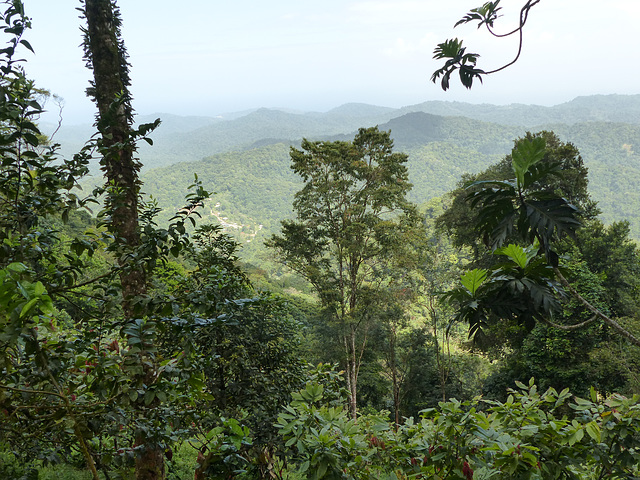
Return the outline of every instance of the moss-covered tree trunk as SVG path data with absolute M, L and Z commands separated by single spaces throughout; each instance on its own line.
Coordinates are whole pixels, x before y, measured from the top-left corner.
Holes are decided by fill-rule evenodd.
M 98 108 L 98 117 L 97 126 L 102 136 L 101 151 L 102 155 L 101 166 L 109 187 L 107 201 L 111 214 L 110 227 L 125 249 L 130 250 L 139 244 L 138 221 L 138 199 L 140 182 L 138 176 L 140 164 L 134 157 L 134 145 L 130 138 L 133 117 L 130 96 L 128 90 L 129 83 L 128 67 L 124 45 L 119 37 L 120 20 L 114 0 L 85 0 L 85 15 L 87 23 L 85 46 L 85 55 L 92 70 L 94 79 L 87 91 L 89 96 L 93 98 Z M 126 316 L 131 316 L 131 299 L 146 292 L 145 274 L 142 268 L 122 269 L 121 278 Z M 121 256 L 120 263 L 126 261 Z
M 135 249 L 140 242 L 138 215 L 138 200 L 140 184 L 138 174 L 141 164 L 134 158 L 135 146 L 132 136 L 133 112 L 128 88 L 130 84 L 126 51 L 120 35 L 120 16 L 115 0 L 84 0 L 84 13 L 87 25 L 85 32 L 85 58 L 93 73 L 93 80 L 86 93 L 93 99 L 98 109 L 97 126 L 101 136 L 100 142 L 101 166 L 107 182 L 106 206 L 109 218 L 108 225 L 120 246 L 119 250 L 120 276 L 122 288 L 124 315 L 131 319 L 134 315 L 134 299 L 146 293 L 145 271 L 141 266 L 127 265 L 127 253 Z M 161 480 L 165 478 L 163 451 L 153 442 L 149 441 L 143 433 L 136 433 L 136 444 L 145 446 L 136 458 L 136 480 Z M 143 375 L 148 378 L 152 373 L 147 363 Z

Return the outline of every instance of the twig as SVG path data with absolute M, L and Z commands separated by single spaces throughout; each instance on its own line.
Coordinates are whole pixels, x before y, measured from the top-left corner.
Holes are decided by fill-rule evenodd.
M 499 72 L 516 63 L 520 56 L 522 52 L 523 40 L 523 29 L 528 17 L 529 10 L 541 0 L 536 0 L 534 1 L 529 1 L 525 4 L 521 10 L 519 27 L 512 31 L 506 34 L 498 35 L 491 31 L 490 27 L 487 24 L 487 28 L 491 34 L 497 37 L 505 37 L 513 34 L 518 31 L 519 35 L 519 44 L 518 51 L 516 56 L 510 63 L 506 64 L 499 68 L 489 71 L 485 72 L 487 75 Z

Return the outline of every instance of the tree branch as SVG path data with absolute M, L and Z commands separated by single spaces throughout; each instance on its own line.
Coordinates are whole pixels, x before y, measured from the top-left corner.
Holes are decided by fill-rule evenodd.
M 521 9 L 518 26 L 513 30 L 503 34 L 496 33 L 493 29 L 493 22 L 497 17 L 496 13 L 500 8 L 496 8 L 500 0 L 493 3 L 487 3 L 482 7 L 474 9 L 454 26 L 479 20 L 478 29 L 484 24 L 491 35 L 497 38 L 504 38 L 518 33 L 519 37 L 518 51 L 514 59 L 505 65 L 490 71 L 484 71 L 476 67 L 479 55 L 475 53 L 466 53 L 466 47 L 462 46 L 463 42 L 457 38 L 448 40 L 443 43 L 438 44 L 434 52 L 434 59 L 445 59 L 445 65 L 433 73 L 431 79 L 434 83 L 442 76 L 441 87 L 446 91 L 449 87 L 450 76 L 458 69 L 462 84 L 467 88 L 471 88 L 475 77 L 482 82 L 482 75 L 489 75 L 505 69 L 517 62 L 522 52 L 523 40 L 523 30 L 528 18 L 529 10 L 538 4 L 541 0 L 528 0 Z
M 590 304 L 586 299 L 584 299 L 566 279 L 557 267 L 553 267 L 555 273 L 563 286 L 585 307 L 594 314 L 594 316 L 600 319 L 610 326 L 622 336 L 635 345 L 640 347 L 640 339 L 639 339 L 615 321 Z
M 566 331 L 570 331 L 577 330 L 586 326 L 594 322 L 598 318 L 594 314 L 591 318 L 585 321 L 578 324 L 570 325 L 565 325 L 557 324 L 553 322 L 546 318 L 542 318 L 543 322 L 547 324 L 552 327 L 562 330 Z
M 536 5 L 541 0 L 531 0 L 526 3 L 521 10 L 519 27 L 512 31 L 506 34 L 498 35 L 493 33 L 487 24 L 487 28 L 491 34 L 497 37 L 506 37 L 518 32 L 519 36 L 519 42 L 518 51 L 514 59 L 510 63 L 506 64 L 499 68 L 489 71 L 485 72 L 486 75 L 496 73 L 507 68 L 512 65 L 516 63 L 520 56 L 522 51 L 523 41 L 523 29 L 526 22 L 528 18 L 529 9 Z
M 110 276 L 114 276 L 116 272 L 114 270 L 110 270 L 110 271 L 106 273 L 83 282 L 72 285 L 71 286 L 54 289 L 51 289 L 48 293 L 51 295 L 59 294 L 62 292 L 66 292 L 86 286 L 92 284 Z

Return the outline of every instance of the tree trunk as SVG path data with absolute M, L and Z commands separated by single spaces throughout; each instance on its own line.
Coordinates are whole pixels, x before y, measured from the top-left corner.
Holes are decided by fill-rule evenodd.
M 111 210 L 109 227 L 123 245 L 123 249 L 130 250 L 140 243 L 138 228 L 139 163 L 134 157 L 135 147 L 130 139 L 132 129 L 133 115 L 130 96 L 128 90 L 129 83 L 128 68 L 124 46 L 119 37 L 119 28 L 120 22 L 114 2 L 110 0 L 85 0 L 85 15 L 87 23 L 85 50 L 85 55 L 92 69 L 94 79 L 87 91 L 88 95 L 92 97 L 98 109 L 98 129 L 102 136 L 102 152 L 101 166 L 107 181 L 112 188 L 107 197 L 107 207 Z M 120 276 L 124 303 L 125 315 L 129 317 L 133 314 L 131 301 L 134 297 L 146 293 L 146 282 L 144 270 L 140 268 L 122 269 Z M 127 261 L 121 256 L 119 260 L 121 266 Z
M 120 37 L 120 21 L 119 12 L 114 0 L 84 0 L 84 10 L 87 26 L 85 33 L 85 58 L 93 72 L 93 80 L 86 93 L 93 99 L 98 109 L 97 126 L 102 138 L 99 151 L 102 156 L 100 163 L 108 184 L 106 206 L 109 216 L 108 227 L 120 245 L 118 263 L 121 268 L 120 277 L 122 288 L 124 316 L 128 318 L 135 317 L 133 298 L 146 294 L 146 274 L 141 266 L 127 264 L 127 254 L 140 244 L 138 213 L 138 201 L 140 182 L 138 176 L 140 164 L 134 157 L 135 147 L 132 137 L 133 111 L 128 88 L 130 84 L 126 51 Z M 136 480 L 163 480 L 165 476 L 163 450 L 143 433 L 136 433 L 136 444 L 146 447 L 136 457 Z M 153 373 L 154 367 L 144 362 L 143 378 Z
M 391 372 L 393 393 L 394 413 L 395 429 L 397 430 L 400 418 L 399 414 L 400 406 L 400 383 L 398 377 L 396 347 L 397 333 L 396 326 L 394 325 L 390 327 L 389 348 L 389 365 Z
M 357 358 L 355 347 L 355 331 L 348 326 L 344 326 L 345 330 L 343 334 L 343 339 L 345 350 L 345 364 L 347 387 L 350 395 L 349 402 L 349 410 L 351 415 L 354 420 L 357 418 L 357 368 L 356 364 Z
M 136 476 L 136 480 L 161 480 L 165 478 L 165 471 L 163 451 L 154 445 L 153 448 L 147 448 L 141 453 L 136 456 L 135 466 Z M 136 436 L 136 444 L 144 444 L 146 440 L 144 436 L 141 434 Z

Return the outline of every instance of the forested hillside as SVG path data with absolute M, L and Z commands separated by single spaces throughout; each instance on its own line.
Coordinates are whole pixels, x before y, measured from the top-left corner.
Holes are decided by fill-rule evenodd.
M 640 239 L 640 192 L 637 187 L 640 181 L 640 125 L 622 123 L 594 122 L 571 125 L 552 125 L 548 128 L 554 131 L 564 140 L 572 142 L 578 147 L 589 170 L 590 191 L 602 210 L 602 217 L 605 222 L 628 220 L 631 225 L 632 236 L 636 239 Z
M 24 36 L 31 24 L 21 0 L 10 0 L 0 12 L 0 26 L 6 47 L 0 54 L 0 479 L 131 480 L 376 480 L 380 479 L 495 480 L 616 480 L 640 478 L 640 223 L 636 185 L 640 182 L 638 96 L 581 98 L 557 107 L 464 105 L 432 102 L 399 110 L 351 103 L 322 114 L 262 109 L 219 117 L 167 117 L 164 125 L 135 123 L 129 64 L 116 0 L 84 0 L 81 4 L 84 61 L 93 76 L 87 92 L 97 108 L 95 128 L 63 129 L 52 139 L 38 125 L 46 95 L 26 76 L 21 51 L 33 49 Z M 496 9 L 492 1 L 474 13 Z
M 205 152 L 209 141 L 223 149 L 219 139 L 225 137 L 228 145 L 238 142 L 230 153 L 221 153 L 214 156 L 203 154 L 204 160 L 185 162 L 165 168 L 147 170 L 145 192 L 158 199 L 161 207 L 171 210 L 180 206 L 182 189 L 189 185 L 195 172 L 206 186 L 217 194 L 215 203 L 221 203 L 219 212 L 233 223 L 247 225 L 247 231 L 254 232 L 254 225 L 264 225 L 268 231 L 289 214 L 292 196 L 296 189 L 296 180 L 289 168 L 288 147 L 301 143 L 299 135 L 307 125 L 295 125 L 296 114 L 263 110 L 228 123 L 224 131 L 231 136 L 206 137 L 209 126 L 190 132 L 192 140 L 200 144 L 181 150 L 195 157 L 197 151 Z M 408 166 L 413 189 L 409 195 L 412 201 L 422 203 L 453 188 L 464 173 L 475 173 L 494 163 L 511 150 L 515 138 L 525 133 L 526 128 L 485 122 L 462 117 L 444 117 L 422 112 L 412 112 L 380 124 L 381 129 L 390 130 L 397 149 L 409 154 Z M 634 187 L 640 180 L 640 166 L 638 148 L 640 144 L 640 125 L 608 122 L 584 122 L 572 124 L 547 124 L 538 126 L 531 131 L 552 130 L 562 139 L 577 145 L 589 171 L 590 190 L 601 208 L 605 222 L 630 220 L 632 236 L 640 238 L 639 194 Z M 326 132 L 348 127 L 348 122 L 324 124 L 317 116 L 308 139 L 346 140 L 352 133 L 320 135 L 323 124 Z M 342 109 L 338 118 L 345 119 L 348 115 L 354 123 L 371 119 L 369 115 L 389 115 L 376 107 L 349 106 Z M 163 155 L 163 142 L 175 141 L 176 152 L 185 144 L 177 132 L 172 138 L 163 136 L 154 144 Z M 237 123 L 242 121 L 248 134 L 242 135 Z M 594 109 L 603 102 L 595 101 Z M 614 116 L 610 110 L 605 110 L 607 115 Z M 147 151 L 143 150 L 143 160 Z
M 431 101 L 416 105 L 401 108 L 400 112 L 407 112 L 422 111 L 444 116 L 462 116 L 484 121 L 507 125 L 523 126 L 529 128 L 540 125 L 554 123 L 572 124 L 596 121 L 607 122 L 621 122 L 635 124 L 640 123 L 640 95 L 596 95 L 594 96 L 578 97 L 571 101 L 550 107 L 535 105 L 513 104 L 507 105 L 473 104 L 458 102 Z
M 193 182 L 195 173 L 200 181 L 214 192 L 212 199 L 213 203 L 221 203 L 221 209 L 236 222 L 245 223 L 254 220 L 273 228 L 279 219 L 289 217 L 291 210 L 291 199 L 299 187 L 299 181 L 289 167 L 289 145 L 279 143 L 241 152 L 233 152 L 214 155 L 197 162 L 186 162 L 161 169 L 154 169 L 144 174 L 145 182 L 145 193 L 157 199 L 160 205 L 170 207 L 173 211 L 182 206 L 182 198 L 187 186 Z
M 607 95 L 602 96 L 579 97 L 572 101 L 551 107 L 515 104 L 502 106 L 497 105 L 431 101 L 398 109 L 361 104 L 347 104 L 326 112 L 291 112 L 264 108 L 253 111 L 235 113 L 212 117 L 182 117 L 166 114 L 146 115 L 137 119 L 141 124 L 160 117 L 164 123 L 154 132 L 155 146 L 141 146 L 140 155 L 146 169 L 186 161 L 198 160 L 216 153 L 251 148 L 257 142 L 299 142 L 302 137 L 313 138 L 343 134 L 348 136 L 361 126 L 381 125 L 410 113 L 420 112 L 443 117 L 462 117 L 500 125 L 513 126 L 529 129 L 538 129 L 546 125 L 571 124 L 591 122 L 614 122 L 636 124 L 640 123 L 640 96 Z M 77 151 L 92 131 L 89 126 L 76 126 L 63 124 L 55 139 L 63 145 L 63 152 L 70 154 Z M 54 132 L 56 125 L 45 125 L 43 129 L 46 133 Z M 464 131 L 456 131 L 453 135 L 465 135 Z M 495 140 L 491 136 L 485 140 L 489 142 Z

